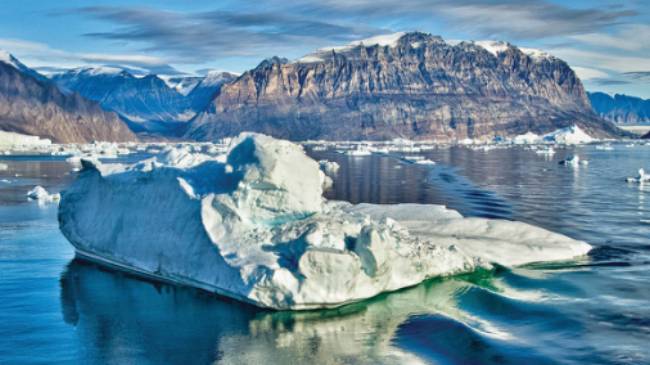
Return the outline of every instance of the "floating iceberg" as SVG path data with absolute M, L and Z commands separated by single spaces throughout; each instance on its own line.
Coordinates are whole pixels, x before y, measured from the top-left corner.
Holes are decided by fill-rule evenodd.
M 464 218 L 458 213 L 443 206 L 411 204 L 387 205 L 359 204 L 325 200 L 322 195 L 326 177 L 315 160 L 308 157 L 300 146 L 262 135 L 246 134 L 237 138 L 224 161 L 217 157 L 194 159 L 197 164 L 180 166 L 146 163 L 115 167 L 85 160 L 77 179 L 63 194 L 59 210 L 60 229 L 82 257 L 145 276 L 201 288 L 264 307 L 276 309 L 308 309 L 338 306 L 420 283 L 428 278 L 470 271 L 495 264 L 514 266 L 540 261 L 565 260 L 588 253 L 589 244 L 524 223 L 476 218 Z
M 626 180 L 628 182 L 641 183 L 650 182 L 650 175 L 646 174 L 643 168 L 638 169 L 638 176 L 636 177 L 627 177 Z
M 563 128 L 547 134 L 543 136 L 543 140 L 547 142 L 559 144 L 571 145 L 589 143 L 596 141 L 593 137 L 590 136 L 580 128 L 575 125 L 569 127 Z
M 13 148 L 19 146 L 49 146 L 52 142 L 48 139 L 42 139 L 37 136 L 27 135 L 16 133 L 14 132 L 0 131 L 0 148 Z
M 560 161 L 559 164 L 569 166 L 575 167 L 579 165 L 588 165 L 589 162 L 586 160 L 581 160 L 579 156 L 575 155 L 571 155 L 565 159 Z
M 36 186 L 26 194 L 27 198 L 31 200 L 35 200 L 39 202 L 39 204 L 43 203 L 47 203 L 58 202 L 60 199 L 60 193 L 51 194 L 44 188 L 41 186 Z

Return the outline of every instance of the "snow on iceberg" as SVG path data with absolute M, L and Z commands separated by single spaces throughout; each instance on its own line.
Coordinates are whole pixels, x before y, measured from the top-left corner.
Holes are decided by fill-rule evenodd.
M 496 263 L 508 267 L 532 262 L 569 259 L 590 251 L 589 244 L 524 223 L 476 218 L 464 218 L 458 213 L 443 206 L 411 204 L 387 205 L 358 204 L 325 200 L 322 196 L 325 177 L 317 162 L 308 157 L 299 145 L 258 134 L 244 134 L 234 142 L 224 162 L 208 157 L 192 166 L 175 166 L 138 164 L 123 168 L 110 168 L 95 161 L 85 161 L 76 181 L 63 193 L 59 211 L 60 229 L 83 257 L 143 275 L 209 290 L 263 307 L 278 309 L 307 309 L 337 306 L 417 284 L 428 278 L 470 271 Z

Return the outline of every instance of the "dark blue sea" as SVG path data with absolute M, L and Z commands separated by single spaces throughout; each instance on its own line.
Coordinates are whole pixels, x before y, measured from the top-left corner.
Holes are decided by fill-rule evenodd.
M 301 312 L 277 312 L 265 311 L 198 290 L 150 282 L 75 259 L 73 249 L 59 232 L 55 205 L 40 205 L 26 200 L 25 193 L 37 183 L 54 192 L 64 189 L 74 177 L 70 166 L 62 158 L 0 156 L 9 169 L 0 173 L 0 364 L 492 364 L 650 364 L 650 186 L 624 182 L 626 176 L 634 176 L 641 166 L 650 171 L 650 146 L 627 147 L 618 143 L 611 152 L 589 146 L 561 149 L 551 159 L 521 147 L 484 152 L 463 147 L 439 148 L 423 154 L 438 162 L 434 167 L 407 163 L 394 156 L 351 157 L 334 151 L 312 152 L 315 157 L 337 161 L 342 168 L 328 197 L 356 202 L 390 203 L 411 202 L 445 204 L 467 215 L 526 221 L 588 242 L 596 247 L 588 257 L 569 262 L 538 264 L 513 269 L 503 268 L 425 282 L 418 286 L 334 310 Z M 558 161 L 575 152 L 590 163 L 573 168 L 559 165 Z

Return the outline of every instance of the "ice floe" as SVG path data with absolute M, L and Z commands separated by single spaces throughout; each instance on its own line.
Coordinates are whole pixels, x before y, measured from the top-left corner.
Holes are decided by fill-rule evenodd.
M 393 205 L 354 204 L 327 200 L 322 197 L 327 168 L 307 156 L 301 146 L 258 134 L 244 134 L 233 142 L 225 158 L 218 156 L 164 159 L 115 168 L 90 160 L 82 160 L 83 167 L 76 180 L 63 194 L 59 210 L 60 229 L 81 256 L 147 276 L 209 290 L 263 307 L 278 309 L 307 309 L 337 306 L 371 297 L 381 293 L 415 285 L 428 278 L 465 272 L 493 265 L 516 266 L 532 262 L 569 259 L 588 253 L 590 245 L 522 222 L 463 217 L 457 212 L 438 205 L 403 204 Z
M 26 135 L 12 132 L 2 131 L 0 129 L 0 148 L 5 149 L 28 146 L 49 146 L 52 142 L 48 139 L 42 139 L 36 136 Z
M 650 175 L 646 174 L 643 168 L 638 169 L 638 176 L 636 177 L 627 177 L 626 180 L 628 182 L 641 183 L 650 182 Z
M 36 186 L 29 191 L 26 195 L 28 199 L 38 201 L 40 205 L 40 203 L 47 203 L 58 202 L 60 199 L 60 194 L 58 193 L 50 194 L 46 189 L 41 186 Z
M 588 165 L 589 161 L 581 159 L 578 155 L 572 155 L 561 161 L 560 160 L 559 164 L 569 166 L 575 167 L 581 165 Z

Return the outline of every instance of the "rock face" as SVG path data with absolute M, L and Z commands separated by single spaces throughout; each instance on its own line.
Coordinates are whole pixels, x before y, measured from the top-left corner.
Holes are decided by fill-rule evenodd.
M 613 97 L 603 92 L 588 93 L 593 108 L 596 113 L 606 119 L 615 123 L 629 124 L 650 123 L 650 99 L 645 99 L 616 93 Z
M 576 124 L 595 136 L 612 136 L 621 133 L 614 125 L 601 119 L 593 112 L 581 82 L 565 61 L 538 52 L 526 53 L 516 47 L 503 43 L 496 47 L 464 42 L 454 45 L 445 42 L 439 37 L 421 33 L 400 34 L 390 41 L 365 42 L 318 52 L 295 62 L 275 57 L 267 60 L 224 87 L 207 109 L 193 120 L 185 136 L 202 140 L 234 135 L 242 131 L 256 131 L 294 140 L 313 139 L 386 139 L 398 137 L 443 140 L 515 135 L 529 132 L 542 133 Z
M 135 136 L 126 125 L 116 114 L 104 110 L 95 102 L 88 100 L 76 93 L 65 94 L 60 91 L 57 86 L 23 65 L 16 60 L 21 67 L 0 60 L 0 129 L 23 134 L 34 135 L 50 139 L 55 142 L 90 142 L 94 140 L 115 141 L 127 141 L 134 140 Z

